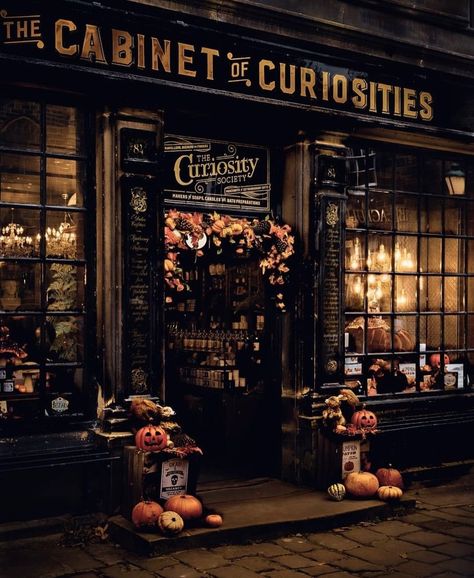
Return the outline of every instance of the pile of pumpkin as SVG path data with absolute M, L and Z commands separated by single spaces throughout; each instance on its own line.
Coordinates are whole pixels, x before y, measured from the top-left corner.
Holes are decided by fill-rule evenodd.
M 375 474 L 365 471 L 349 473 L 342 483 L 335 483 L 330 485 L 327 490 L 330 499 L 337 501 L 343 500 L 347 494 L 351 497 L 360 499 L 378 497 L 381 501 L 391 502 L 399 500 L 403 494 L 404 486 L 403 477 L 399 471 L 391 466 L 386 468 L 378 468 Z
M 163 507 L 157 502 L 148 500 L 144 500 L 135 505 L 131 514 L 132 522 L 137 530 L 146 531 L 159 531 L 166 536 L 173 536 L 178 534 L 187 526 L 191 526 L 202 521 L 209 527 L 214 528 L 220 527 L 223 522 L 222 517 L 216 513 L 210 513 L 203 515 L 203 506 L 201 502 L 197 497 L 187 494 L 183 494 L 170 497 L 165 503 Z

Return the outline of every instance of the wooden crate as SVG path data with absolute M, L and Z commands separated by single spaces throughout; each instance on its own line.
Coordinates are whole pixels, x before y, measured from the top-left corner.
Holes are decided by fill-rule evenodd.
M 162 481 L 161 477 L 163 463 L 175 461 L 170 455 L 159 452 L 153 453 L 146 453 L 139 450 L 134 446 L 124 446 L 124 463 L 123 492 L 121 510 L 123 515 L 129 518 L 134 505 L 143 499 L 147 499 L 163 503 L 164 499 L 160 497 Z M 195 495 L 200 465 L 200 454 L 192 454 L 186 459 L 180 460 L 187 463 L 186 493 Z M 185 493 L 177 490 L 176 493 Z

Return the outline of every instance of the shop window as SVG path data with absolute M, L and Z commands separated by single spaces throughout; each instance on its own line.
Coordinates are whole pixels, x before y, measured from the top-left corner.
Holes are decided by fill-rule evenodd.
M 86 206 L 88 182 L 85 140 L 86 113 L 74 107 L 4 98 L 0 100 L 0 390 L 0 424 L 41 423 L 55 418 L 80 417 L 84 416 L 87 309 Z
M 463 389 L 470 386 L 473 372 L 474 316 L 468 313 L 474 311 L 474 208 L 473 161 L 421 152 L 366 149 L 364 162 L 359 150 L 357 182 L 366 184 L 349 187 L 346 218 L 344 294 L 345 310 L 345 373 L 348 385 L 360 382 L 363 392 L 368 395 L 418 393 Z M 360 174 L 367 167 L 372 167 L 370 176 Z

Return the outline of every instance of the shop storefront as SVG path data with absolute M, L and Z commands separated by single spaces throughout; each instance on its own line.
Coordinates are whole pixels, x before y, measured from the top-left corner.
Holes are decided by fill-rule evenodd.
M 374 51 L 362 59 L 357 49 L 325 44 L 307 29 L 312 15 L 294 15 L 283 25 L 286 13 L 245 2 L 232 2 L 232 10 L 220 17 L 205 17 L 200 10 L 151 2 L 68 2 L 4 2 L 0 7 L 0 58 L 3 71 L 0 105 L 0 408 L 5 482 L 21 489 L 26 474 L 46 489 L 55 475 L 71 488 L 41 505 L 27 504 L 22 512 L 10 511 L 5 519 L 89 508 L 113 509 L 120 500 L 123 446 L 133 442 L 128 411 L 132 400 L 143 396 L 174 408 L 184 431 L 202 447 L 202 479 L 268 476 L 323 487 L 331 478 L 321 416 L 327 398 L 346 388 L 378 414 L 380 432 L 371 439 L 370 457 L 375 464 L 394 463 L 401 468 L 437 465 L 473 457 L 463 440 L 474 418 L 471 389 L 474 372 L 474 154 L 472 143 L 472 75 L 444 62 L 424 69 L 406 55 L 394 63 Z M 262 30 L 262 15 L 272 16 Z

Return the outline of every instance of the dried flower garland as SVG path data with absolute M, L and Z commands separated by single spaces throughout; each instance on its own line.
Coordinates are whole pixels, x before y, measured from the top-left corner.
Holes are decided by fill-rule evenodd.
M 186 213 L 171 209 L 165 216 L 164 240 L 167 254 L 164 264 L 166 287 L 168 291 L 167 301 L 172 302 L 171 292 L 189 290 L 179 258 L 180 252 L 187 250 L 194 250 L 197 257 L 203 256 L 205 248 L 213 247 L 218 254 L 225 250 L 231 250 L 237 255 L 243 255 L 250 251 L 257 251 L 261 255 L 259 264 L 265 279 L 274 289 L 275 302 L 278 309 L 284 311 L 285 307 L 283 286 L 288 282 L 289 267 L 287 261 L 294 253 L 294 238 L 288 225 L 280 225 L 268 217 L 263 220 L 233 217 L 216 213 Z

